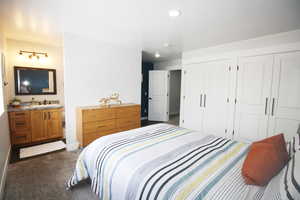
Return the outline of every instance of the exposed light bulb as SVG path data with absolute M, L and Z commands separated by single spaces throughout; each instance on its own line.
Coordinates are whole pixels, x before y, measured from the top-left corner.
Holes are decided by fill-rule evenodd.
M 155 58 L 159 58 L 161 56 L 158 51 L 157 53 L 156 51 L 155 56 Z
M 177 9 L 174 9 L 169 11 L 169 16 L 172 17 L 179 17 L 181 15 L 181 11 Z
M 20 60 L 24 60 L 24 56 L 22 52 L 20 50 L 19 55 L 20 56 L 18 56 Z

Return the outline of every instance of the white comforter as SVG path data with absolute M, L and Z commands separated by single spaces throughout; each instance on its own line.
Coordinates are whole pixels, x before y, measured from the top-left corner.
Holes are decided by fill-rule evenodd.
M 217 137 L 210 135 L 203 135 L 198 132 L 165 124 L 159 124 L 103 137 L 95 141 L 84 149 L 80 155 L 77 162 L 75 171 L 68 183 L 68 187 L 72 188 L 80 181 L 90 178 L 92 191 L 96 193 L 100 199 L 106 200 L 111 199 L 115 200 L 168 199 L 214 199 L 227 200 L 260 199 L 264 193 L 264 188 L 244 184 L 241 174 L 241 169 L 243 161 L 248 150 L 249 144 L 234 141 L 224 138 Z

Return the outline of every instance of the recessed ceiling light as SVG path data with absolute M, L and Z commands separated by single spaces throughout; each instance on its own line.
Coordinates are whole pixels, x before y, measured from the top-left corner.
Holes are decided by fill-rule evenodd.
M 177 17 L 181 15 L 181 11 L 177 9 L 174 9 L 169 11 L 169 16 L 172 17 Z
M 156 52 L 155 54 L 155 58 L 159 58 L 160 56 L 159 52 Z
M 168 43 L 164 43 L 163 46 L 165 47 L 169 47 L 171 45 Z

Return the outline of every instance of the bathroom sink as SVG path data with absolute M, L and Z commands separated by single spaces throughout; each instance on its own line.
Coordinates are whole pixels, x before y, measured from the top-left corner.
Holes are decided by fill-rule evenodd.
M 62 108 L 63 106 L 59 104 L 49 104 L 45 105 L 32 105 L 22 106 L 17 108 L 9 107 L 8 110 L 10 112 L 16 111 L 31 110 L 47 109 L 49 109 Z

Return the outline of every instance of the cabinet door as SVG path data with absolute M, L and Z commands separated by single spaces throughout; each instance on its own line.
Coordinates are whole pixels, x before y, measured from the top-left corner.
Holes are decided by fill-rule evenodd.
M 240 140 L 251 141 L 255 141 L 266 137 L 268 130 L 268 122 L 269 118 L 271 90 L 272 84 L 273 60 L 273 56 L 258 56 L 254 57 L 239 58 L 239 66 L 237 88 L 237 102 L 236 106 L 235 129 L 235 138 Z
M 32 142 L 35 142 L 47 139 L 46 124 L 46 117 L 47 117 L 45 112 L 41 110 L 35 110 L 31 111 L 31 124 L 32 138 Z
M 289 140 L 293 135 L 297 133 L 297 130 L 300 124 L 300 52 L 292 52 L 294 53 L 289 53 L 275 56 L 275 61 L 272 98 L 271 109 L 270 122 L 269 135 L 271 136 L 277 133 L 285 133 L 286 140 Z
M 184 123 L 181 124 L 183 127 L 188 128 L 194 130 L 202 131 L 203 129 L 204 98 L 205 78 L 205 72 L 200 64 L 194 64 L 186 67 L 184 71 L 184 94 L 185 98 L 183 99 L 184 103 L 184 108 L 183 112 L 184 118 L 183 117 Z
M 203 67 L 207 73 L 206 85 L 204 97 L 204 106 L 205 108 L 203 124 L 203 132 L 206 134 L 211 134 L 220 136 L 225 137 L 231 137 L 232 130 L 232 125 L 233 119 L 234 107 L 229 105 L 233 104 L 233 100 L 230 101 L 230 90 L 233 86 L 232 75 L 231 77 L 232 72 L 229 68 L 231 63 L 230 61 L 217 61 L 204 64 L 203 63 Z
M 48 110 L 50 111 L 45 111 L 47 118 L 46 122 L 47 130 L 47 136 L 49 139 L 53 138 L 57 138 L 62 137 L 62 122 L 61 118 L 62 118 L 60 110 Z

